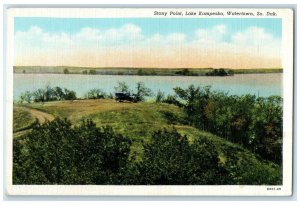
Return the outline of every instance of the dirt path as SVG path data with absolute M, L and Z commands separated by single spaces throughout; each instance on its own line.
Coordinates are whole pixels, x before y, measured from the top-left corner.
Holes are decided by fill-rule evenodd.
M 33 108 L 28 107 L 23 107 L 17 107 L 22 110 L 28 112 L 32 115 L 32 117 L 36 119 L 42 124 L 46 122 L 46 121 L 50 121 L 54 120 L 55 117 L 52 115 L 48 113 L 41 111 L 38 110 Z M 22 136 L 27 133 L 32 129 L 30 128 L 26 129 L 25 129 L 18 131 L 17 131 L 13 133 L 13 136 L 16 137 Z
M 42 124 L 46 122 L 46 121 L 50 121 L 54 120 L 55 117 L 52 115 L 48 113 L 40 111 L 36 109 L 27 107 L 23 107 L 21 108 L 25 111 L 27 111 Z

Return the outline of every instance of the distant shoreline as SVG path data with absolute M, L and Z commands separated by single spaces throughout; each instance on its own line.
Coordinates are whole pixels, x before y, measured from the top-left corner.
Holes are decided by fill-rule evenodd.
M 14 73 L 33 74 L 74 74 L 97 75 L 127 75 L 150 76 L 231 76 L 235 74 L 252 74 L 275 73 L 282 73 L 284 69 L 280 68 L 270 68 L 248 69 L 239 69 L 217 68 L 136 68 L 114 67 L 110 68 L 94 67 L 82 67 L 60 66 L 14 66 Z

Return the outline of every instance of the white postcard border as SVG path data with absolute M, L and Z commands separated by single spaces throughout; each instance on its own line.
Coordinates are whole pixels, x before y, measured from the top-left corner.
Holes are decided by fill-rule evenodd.
M 5 139 L 6 145 L 5 150 L 6 164 L 5 169 L 6 191 L 7 195 L 79 195 L 136 196 L 238 196 L 288 196 L 292 194 L 292 176 L 293 110 L 293 11 L 289 9 L 239 9 L 235 8 L 231 9 L 220 9 L 216 8 L 212 9 L 200 8 L 177 8 L 173 9 L 165 8 L 135 8 L 133 9 L 125 8 L 35 8 L 12 8 L 7 10 L 7 57 L 6 74 L 7 84 L 6 97 L 6 134 Z M 158 186 L 148 185 L 147 186 L 133 185 L 126 186 L 122 185 L 21 185 L 12 185 L 12 125 L 13 119 L 12 115 L 13 111 L 13 63 L 14 57 L 13 53 L 14 43 L 14 17 L 27 17 L 31 16 L 46 17 L 106 18 L 137 17 L 163 18 L 160 16 L 153 16 L 154 10 L 173 11 L 222 11 L 226 14 L 226 11 L 251 12 L 277 12 L 277 17 L 269 16 L 265 18 L 282 18 L 282 64 L 284 69 L 283 76 L 283 95 L 284 101 L 283 108 L 284 112 L 283 117 L 283 186 L 268 186 L 262 185 L 258 186 L 240 185 L 216 185 L 212 186 L 202 185 L 167 186 L 163 185 Z M 200 16 L 196 18 L 261 18 L 261 16 Z M 180 16 L 180 18 L 195 18 L 195 16 Z M 178 16 L 168 16 L 168 18 L 178 18 Z M 266 190 L 271 187 L 275 190 Z

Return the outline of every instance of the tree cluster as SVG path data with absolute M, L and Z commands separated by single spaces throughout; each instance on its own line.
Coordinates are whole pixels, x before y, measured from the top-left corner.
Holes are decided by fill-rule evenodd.
M 104 99 L 109 97 L 109 95 L 107 95 L 104 91 L 100 89 L 94 88 L 95 89 L 91 89 L 90 92 L 89 90 L 85 96 L 86 99 Z
M 80 126 L 72 127 L 71 123 L 67 120 L 56 119 L 43 125 L 36 124 L 32 131 L 21 140 L 15 140 L 13 150 L 13 162 L 14 184 L 118 184 L 120 179 L 127 164 L 131 141 L 123 136 L 116 133 L 109 127 L 99 128 L 91 121 L 83 121 Z
M 114 87 L 115 92 L 118 92 L 127 93 L 131 94 L 136 102 L 138 102 L 145 101 L 146 97 L 152 96 L 153 94 L 150 88 L 147 88 L 143 82 L 138 82 L 136 83 L 136 87 L 134 91 L 130 90 L 129 86 L 124 82 L 118 82 L 118 85 Z
M 14 139 L 13 150 L 13 184 L 76 184 L 80 185 L 91 184 L 124 184 L 136 185 L 140 184 L 173 185 L 196 184 L 202 185 L 223 184 L 281 184 L 281 173 L 268 165 L 258 164 L 256 159 L 241 157 L 240 149 L 224 151 L 228 158 L 226 164 L 220 162 L 218 150 L 213 141 L 204 137 L 197 139 L 191 143 L 186 136 L 182 136 L 175 130 L 159 130 L 153 133 L 151 141 L 143 144 L 144 153 L 141 160 L 135 160 L 136 156 L 130 152 L 132 141 L 128 138 L 117 133 L 110 127 L 99 128 L 90 120 L 84 121 L 78 126 L 74 126 L 68 120 L 56 119 L 41 125 L 36 123 L 30 132 L 21 138 Z
M 208 72 L 204 75 L 209 76 L 229 76 L 234 75 L 234 71 L 232 70 L 226 70 L 222 68 L 218 69 L 213 69 L 213 71 Z
M 69 90 L 65 88 L 57 87 L 59 86 L 53 87 L 47 86 L 44 88 L 40 88 L 32 92 L 28 91 L 25 92 L 21 94 L 20 98 L 20 102 L 22 103 L 24 102 L 28 103 L 35 102 L 45 102 L 49 101 L 68 100 L 73 100 L 77 99 L 75 91 Z
M 242 95 L 244 96 L 229 95 L 219 92 L 212 92 L 209 87 L 196 87 L 192 85 L 187 89 L 183 89 L 178 87 L 174 89 L 178 99 L 177 102 L 184 110 L 186 114 L 186 122 L 202 130 L 208 131 L 224 138 L 232 142 L 237 143 L 252 151 L 253 153 L 258 154 L 263 158 L 274 162 L 281 165 L 282 157 L 282 131 L 283 124 L 282 120 L 283 116 L 282 105 L 282 98 L 278 96 L 262 97 L 257 97 L 254 95 Z

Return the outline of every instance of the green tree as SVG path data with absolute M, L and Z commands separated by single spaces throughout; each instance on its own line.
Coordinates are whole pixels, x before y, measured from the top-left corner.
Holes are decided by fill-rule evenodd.
M 148 97 L 152 95 L 152 93 L 151 89 L 147 88 L 143 82 L 138 82 L 136 86 L 136 92 L 132 95 L 134 95 L 136 100 L 138 101 L 136 102 L 144 101 L 146 97 Z
M 210 91 L 210 87 L 206 87 L 203 88 L 192 85 L 185 89 L 179 87 L 173 88 L 185 112 L 187 117 L 186 121 L 197 128 L 211 132 L 228 140 L 239 144 L 266 159 L 281 165 L 282 157 L 282 119 L 283 115 L 282 110 L 282 98 L 278 96 L 273 96 L 266 98 L 258 98 L 253 95 L 247 95 L 237 96 L 215 91 L 214 92 Z
M 183 89 L 179 87 L 174 88 L 174 90 L 177 96 L 182 99 L 185 112 L 187 113 L 188 120 L 190 124 L 196 126 L 197 128 L 206 129 L 206 124 L 207 120 L 205 116 L 205 108 L 208 102 L 208 100 L 210 93 L 210 87 L 203 87 L 205 88 L 197 87 L 193 86 L 195 85 L 190 85 L 187 89 Z
M 34 100 L 36 102 L 45 102 L 46 100 L 46 95 L 45 90 L 41 89 L 37 89 L 37 90 L 33 92 Z
M 47 85 L 44 91 L 45 95 L 45 101 L 50 101 L 57 100 L 56 96 L 55 95 L 55 91 L 48 85 Z
M 259 154 L 265 158 L 269 160 L 275 161 L 276 163 L 281 164 L 282 162 L 282 143 L 283 121 L 282 98 L 275 96 L 271 96 L 267 98 L 258 98 L 253 112 L 253 120 L 251 125 L 251 131 L 250 142 L 253 152 Z
M 63 70 L 64 75 L 65 74 L 70 74 L 69 70 L 66 68 Z
M 223 181 L 219 174 L 221 170 L 218 163 L 218 154 L 213 144 L 205 138 L 196 140 L 195 142 L 190 145 L 186 136 L 182 136 L 175 130 L 168 131 L 167 129 L 155 132 L 152 136 L 152 141 L 148 144 L 144 145 L 144 153 L 142 161 L 138 166 L 140 175 L 139 179 L 141 184 L 173 185 L 192 184 L 219 184 Z
M 86 98 L 89 99 L 102 99 L 106 98 L 107 95 L 106 94 L 103 90 L 95 88 L 93 89 L 92 89 L 86 94 Z
M 145 75 L 147 73 L 145 72 L 141 69 L 140 68 L 137 72 L 137 75 Z
M 143 157 L 142 162 L 139 167 L 139 172 L 141 175 L 139 179 L 141 184 L 157 184 L 161 185 L 172 184 L 185 184 L 188 177 L 187 169 L 186 165 L 190 155 L 188 141 L 186 136 L 182 136 L 174 130 L 171 131 L 163 130 L 162 131 L 158 131 L 153 134 L 151 143 L 144 145 L 144 153 Z
M 36 124 L 30 132 L 24 138 L 14 140 L 13 155 L 13 183 L 16 184 L 120 184 L 127 165 L 131 142 L 129 139 L 117 134 L 109 127 L 99 128 L 91 121 L 83 121 L 80 126 L 76 127 L 72 126 L 69 120 L 54 119 L 54 121 L 45 123 L 44 125 Z
M 129 87 L 124 81 L 120 82 L 122 81 L 119 81 L 117 86 L 114 87 L 115 92 L 120 92 L 129 93 L 130 92 Z
M 89 70 L 89 74 L 94 75 L 96 74 L 96 70 L 91 70 L 93 69 Z
M 163 102 L 165 100 L 165 96 L 164 92 L 163 92 L 160 90 L 159 90 L 156 96 L 155 102 L 156 101 L 158 103 Z
M 77 100 L 76 93 L 77 92 L 69 90 L 65 88 L 64 91 L 65 95 L 64 96 L 65 100 L 76 100 L 76 98 Z
M 56 86 L 58 87 L 54 87 L 53 90 L 55 96 L 57 100 L 64 100 L 65 98 L 65 94 L 62 89 L 63 88 Z
M 23 93 L 22 93 L 20 97 L 20 100 L 22 104 L 24 101 L 28 103 L 31 103 L 33 99 L 34 95 L 33 97 L 34 94 L 28 91 L 27 91 Z

